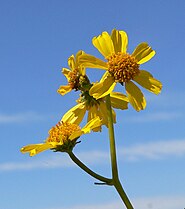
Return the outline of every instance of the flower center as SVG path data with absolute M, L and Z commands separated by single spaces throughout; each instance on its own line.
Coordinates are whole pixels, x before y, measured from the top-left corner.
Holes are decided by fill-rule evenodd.
M 69 82 L 68 82 L 71 88 L 77 90 L 78 90 L 79 86 L 79 77 L 80 77 L 79 73 L 77 69 L 74 70 L 73 69 L 70 73 L 69 71 L 69 78 L 70 76 Z
M 69 136 L 74 132 L 77 131 L 81 130 L 80 129 L 80 127 L 78 125 L 69 123 L 67 122 L 63 123 L 65 122 L 59 122 L 56 126 L 51 128 L 48 133 L 49 133 L 49 137 L 45 140 L 48 142 L 56 142 L 60 144 L 63 144 L 68 141 Z
M 71 70 L 73 71 L 69 72 L 69 75 L 70 79 L 69 79 L 68 83 L 72 89 L 75 89 L 76 91 L 81 90 L 87 90 L 85 89 L 89 88 L 90 82 L 87 76 L 85 75 L 81 75 L 79 71 L 79 69 L 74 69 L 76 70 Z
M 116 82 L 120 82 L 121 83 L 129 81 L 135 77 L 135 76 L 139 74 L 139 65 L 134 57 L 128 54 L 124 54 L 120 52 L 116 53 L 118 54 L 114 54 L 110 56 L 107 58 L 108 62 L 108 69 L 109 73 L 113 76 Z

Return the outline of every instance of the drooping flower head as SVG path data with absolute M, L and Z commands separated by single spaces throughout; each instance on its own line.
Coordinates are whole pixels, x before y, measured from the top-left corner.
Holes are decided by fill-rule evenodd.
M 65 122 L 61 121 L 55 126 L 50 129 L 48 133 L 49 135 L 45 142 L 40 144 L 31 144 L 23 147 L 21 150 L 22 153 L 26 153 L 29 152 L 31 157 L 41 152 L 46 150 L 51 149 L 55 151 L 66 152 L 71 151 L 77 143 L 77 139 L 82 135 L 90 132 L 92 129 L 97 128 L 101 126 L 101 121 L 99 117 L 95 117 L 90 121 L 82 128 L 77 124 L 79 123 Z
M 89 84 L 89 80 L 87 76 L 86 77 L 85 68 L 81 66 L 80 67 L 78 60 L 80 55 L 82 55 L 85 53 L 82 51 L 78 51 L 76 55 L 77 56 L 71 55 L 68 59 L 68 65 L 70 69 L 64 68 L 63 67 L 62 72 L 67 79 L 68 83 L 67 85 L 63 85 L 59 87 L 58 92 L 59 94 L 64 95 L 68 93 L 73 90 L 77 90 L 76 91 L 85 89 Z
M 132 54 L 127 53 L 128 38 L 126 32 L 114 29 L 110 35 L 106 32 L 104 32 L 100 35 L 98 37 L 94 37 L 92 41 L 93 44 L 99 51 L 104 57 L 106 61 L 103 61 L 91 55 L 85 53 L 79 57 L 79 62 L 82 66 L 92 68 L 99 68 L 107 71 L 106 72 L 100 82 L 94 85 L 90 90 L 90 95 L 97 99 L 101 98 L 111 93 L 114 89 L 116 83 L 120 83 L 121 85 L 125 86 L 126 92 L 128 96 L 129 101 L 134 108 L 138 111 L 143 110 L 146 106 L 146 101 L 140 89 L 135 85 L 133 81 L 137 82 L 140 85 L 153 93 L 158 94 L 160 93 L 162 86 L 161 82 L 156 79 L 148 72 L 140 69 L 140 65 L 148 61 L 155 55 L 155 51 L 146 43 L 140 43 L 135 49 Z
M 87 122 L 98 116 L 102 121 L 102 125 L 106 125 L 108 128 L 108 124 L 107 109 L 106 104 L 105 97 L 99 99 L 95 99 L 93 96 L 89 95 L 89 91 L 86 91 L 82 93 L 80 97 L 77 101 L 78 104 L 65 113 L 62 119 L 61 120 L 66 122 L 70 121 L 80 123 L 83 119 L 85 115 L 86 112 L 88 112 Z M 111 92 L 110 94 L 111 104 L 112 108 L 113 122 L 116 123 L 116 114 L 113 108 L 120 109 L 124 110 L 128 108 L 128 99 L 124 94 L 117 92 Z M 93 128 L 92 130 L 96 132 L 101 130 L 101 126 Z

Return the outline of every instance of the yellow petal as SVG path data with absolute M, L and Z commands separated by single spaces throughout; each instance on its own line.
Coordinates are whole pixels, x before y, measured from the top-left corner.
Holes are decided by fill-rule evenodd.
M 69 138 L 71 141 L 80 137 L 83 133 L 83 131 L 81 130 L 77 131 L 76 131 L 71 134 Z
M 108 128 L 108 120 L 107 107 L 105 103 L 103 102 L 101 102 L 100 105 L 100 109 L 101 117 L 103 120 L 102 119 L 102 124 L 106 125 Z M 113 123 L 116 123 L 116 114 L 114 110 L 112 109 L 112 110 Z
M 85 54 L 85 52 L 81 50 L 79 50 L 76 54 L 76 63 L 79 67 L 79 57 L 84 54 Z
M 85 76 L 86 72 L 85 71 L 85 67 L 81 66 L 80 67 L 79 61 L 79 57 L 84 54 L 85 54 L 85 52 L 81 50 L 77 52 L 76 55 L 76 66 L 75 66 L 77 70 L 78 68 L 78 70 L 80 74 L 81 75 Z
M 125 83 L 126 93 L 127 91 L 129 101 L 132 106 L 133 106 L 136 111 L 139 111 L 145 109 L 146 105 L 146 101 L 144 97 L 144 96 L 141 91 L 133 82 L 130 81 Z
M 88 112 L 88 117 L 87 122 L 91 121 L 92 119 L 98 116 L 101 118 L 101 115 L 99 109 L 99 105 L 95 105 L 91 106 Z M 101 131 L 101 126 L 100 126 L 98 127 L 97 127 L 93 129 L 91 129 L 95 132 Z
M 68 70 L 70 69 L 64 68 L 62 70 L 63 75 L 67 78 L 68 82 L 70 78 L 69 76 L 69 73 L 72 71 Z
M 65 85 L 67 86 L 60 86 L 58 90 L 56 91 L 63 96 L 64 95 L 70 92 L 72 89 L 69 85 Z
M 126 32 L 124 31 L 119 31 L 115 29 L 112 30 L 111 38 L 113 42 L 115 53 L 121 52 L 126 53 L 127 49 L 128 42 L 128 38 Z
M 74 55 L 71 55 L 68 59 L 68 64 L 71 70 L 75 70 L 76 66 L 75 58 Z
M 20 149 L 22 150 L 19 150 L 23 153 L 25 153 L 29 152 L 31 157 L 32 156 L 33 156 L 39 153 L 48 149 L 52 148 L 52 146 L 47 143 L 43 143 L 41 144 L 31 144 L 26 146 Z
M 89 133 L 92 129 L 99 127 L 102 125 L 102 124 L 101 120 L 98 116 L 94 118 L 90 121 L 82 128 L 83 134 Z
M 152 58 L 155 54 L 155 52 L 147 43 L 143 42 L 144 43 L 140 43 L 136 48 L 132 54 L 132 56 L 134 56 L 138 62 L 138 64 L 142 64 L 146 62 Z
M 103 32 L 102 34 L 97 37 L 94 37 L 92 40 L 93 45 L 96 47 L 105 58 L 113 53 L 114 53 L 114 48 L 112 40 L 110 36 L 107 32 Z
M 98 83 L 95 83 L 91 88 L 89 92 L 90 95 L 97 99 L 100 98 L 101 98 L 111 93 L 113 90 L 116 84 L 114 81 L 114 78 L 110 75 L 106 76 L 103 81 L 103 78 L 102 81 Z
M 101 102 L 99 106 L 100 107 L 100 111 L 102 120 L 102 124 L 106 125 L 108 128 L 108 124 L 107 109 L 106 104 L 103 102 Z
M 106 70 L 107 68 L 107 63 L 89 54 L 84 54 L 80 56 L 79 57 L 79 61 L 78 59 L 79 64 L 85 67 L 93 68 L 97 68 Z
M 98 116 L 98 106 L 92 105 L 94 106 L 91 106 L 88 112 L 88 119 L 87 120 L 88 122 L 94 118 Z
M 102 82 L 106 79 L 107 76 L 110 76 L 110 73 L 107 71 L 106 71 L 101 78 L 99 82 L 101 83 Z
M 125 110 L 123 109 L 128 109 L 128 104 L 129 100 L 128 100 L 127 96 L 119 92 L 111 92 L 110 95 L 111 102 L 111 106 L 115 108 Z
M 78 124 L 81 124 L 79 123 L 83 120 L 86 110 L 86 108 L 84 104 L 83 103 L 79 103 L 81 104 L 78 104 L 65 113 L 61 120 L 61 121 L 66 122 Z
M 143 87 L 152 92 L 152 93 L 159 94 L 161 92 L 162 86 L 161 82 L 154 78 L 153 77 L 150 73 L 144 70 L 140 70 L 140 71 L 139 75 L 138 75 L 134 77 L 134 81 L 135 81 Z

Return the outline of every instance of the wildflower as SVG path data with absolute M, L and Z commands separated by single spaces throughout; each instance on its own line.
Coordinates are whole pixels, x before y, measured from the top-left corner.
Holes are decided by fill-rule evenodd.
M 47 139 L 46 139 L 44 143 L 36 144 L 31 144 L 23 147 L 21 150 L 22 153 L 26 153 L 29 152 L 31 157 L 41 152 L 46 150 L 51 149 L 55 151 L 67 152 L 73 149 L 77 142 L 77 139 L 82 135 L 90 132 L 92 129 L 97 128 L 101 125 L 101 121 L 99 117 L 95 117 L 90 121 L 82 128 L 79 127 L 78 123 L 66 122 L 61 121 L 55 126 L 50 129 L 48 133 L 49 135 Z
M 79 56 L 84 54 L 84 52 L 82 51 L 78 51 L 75 58 L 74 54 L 73 56 L 72 54 L 68 59 L 68 64 L 70 69 L 64 68 L 63 67 L 62 72 L 67 79 L 68 83 L 67 85 L 60 86 L 57 92 L 61 94 L 62 95 L 64 95 L 68 93 L 73 90 L 77 90 L 75 91 L 81 90 L 87 87 L 85 86 L 89 84 L 89 80 L 85 73 L 85 68 L 79 65 L 78 58 L 79 60 Z
M 98 37 L 94 37 L 92 41 L 93 44 L 105 58 L 106 62 L 86 53 L 80 56 L 78 60 L 81 65 L 85 67 L 95 68 L 99 68 L 107 71 L 106 72 L 100 82 L 93 85 L 89 92 L 94 98 L 99 99 L 109 94 L 114 90 L 116 83 L 120 83 L 120 84 L 125 86 L 126 92 L 128 96 L 129 101 L 134 108 L 138 111 L 143 110 L 146 106 L 146 101 L 144 96 L 140 89 L 135 85 L 133 81 L 137 82 L 139 84 L 146 89 L 155 94 L 159 94 L 161 90 L 162 86 L 161 82 L 154 78 L 149 72 L 144 70 L 140 70 L 140 65 L 148 61 L 155 55 L 155 51 L 145 42 L 139 44 L 135 49 L 132 54 L 127 54 L 127 48 L 128 40 L 126 32 L 114 29 L 110 35 L 106 32 L 104 32 L 100 35 Z
M 69 121 L 80 123 L 83 119 L 85 115 L 86 112 L 88 112 L 87 122 L 98 116 L 102 121 L 102 125 L 106 125 L 108 127 L 107 109 L 106 105 L 105 98 L 96 99 L 92 96 L 89 95 L 88 91 L 82 93 L 80 97 L 77 101 L 78 104 L 72 108 L 67 112 L 65 114 L 62 119 L 62 121 L 68 122 Z M 121 109 L 123 110 L 128 108 L 128 98 L 124 95 L 122 93 L 116 92 L 111 92 L 110 95 L 111 103 L 112 107 L 113 122 L 116 123 L 116 114 L 113 108 L 114 108 Z M 101 131 L 101 126 L 98 126 L 91 130 L 98 132 L 96 131 Z

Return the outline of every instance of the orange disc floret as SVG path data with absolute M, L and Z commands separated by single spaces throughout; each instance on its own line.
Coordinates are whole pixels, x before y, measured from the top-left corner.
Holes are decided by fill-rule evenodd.
M 71 70 L 73 71 L 69 72 L 69 76 L 70 80 L 69 78 L 69 84 L 72 89 L 78 90 L 79 86 L 79 77 L 80 77 L 78 69 L 74 69 L 76 70 Z
M 109 73 L 113 76 L 116 82 L 124 83 L 125 82 L 132 80 L 135 76 L 139 74 L 139 65 L 134 57 L 128 54 L 122 53 L 123 52 L 119 52 L 115 54 L 113 54 L 107 58 L 108 62 L 108 69 Z
M 78 125 L 69 123 L 67 122 L 59 122 L 56 126 L 51 128 L 48 133 L 49 133 L 49 137 L 45 140 L 48 142 L 55 142 L 59 144 L 63 144 L 68 141 L 69 137 L 73 132 L 81 130 L 80 129 L 80 127 Z

